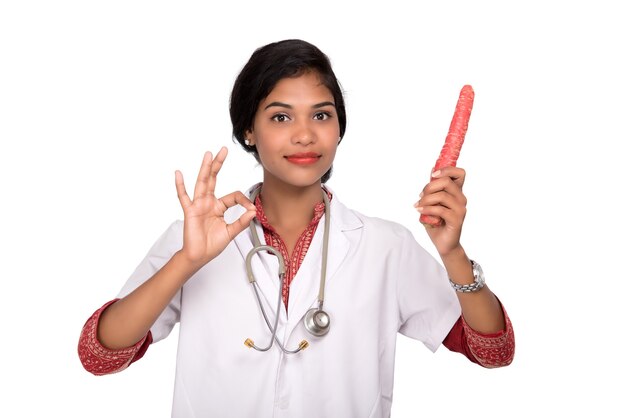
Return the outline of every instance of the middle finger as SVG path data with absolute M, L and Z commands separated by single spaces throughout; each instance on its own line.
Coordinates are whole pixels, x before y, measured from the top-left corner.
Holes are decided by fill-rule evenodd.
M 434 179 L 424 187 L 423 194 L 424 196 L 435 193 L 440 192 L 446 192 L 452 196 L 461 203 L 465 204 L 466 200 L 461 188 L 452 178 L 448 177 Z
M 442 191 L 437 192 L 428 194 L 423 196 L 414 206 L 417 207 L 438 206 L 442 206 L 447 208 L 455 212 L 462 210 L 464 208 L 464 204 L 449 193 Z
M 217 174 L 222 166 L 227 154 L 227 149 L 223 146 L 214 158 L 211 152 L 206 152 L 200 169 L 194 190 L 194 200 L 198 197 L 202 197 L 208 194 L 214 194 Z

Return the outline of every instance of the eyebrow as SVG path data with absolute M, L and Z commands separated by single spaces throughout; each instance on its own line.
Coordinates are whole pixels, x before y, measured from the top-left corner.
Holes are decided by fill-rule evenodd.
M 293 106 L 290 105 L 285 103 L 279 102 L 272 102 L 265 107 L 264 110 L 266 110 L 271 107 L 281 107 L 289 109 L 293 109 Z M 335 107 L 335 104 L 329 101 L 324 102 L 318 103 L 312 106 L 313 109 L 317 109 L 326 106 L 331 106 Z

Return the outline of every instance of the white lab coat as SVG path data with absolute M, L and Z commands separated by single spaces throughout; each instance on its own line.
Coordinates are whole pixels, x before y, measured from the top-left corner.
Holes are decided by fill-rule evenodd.
M 325 337 L 312 337 L 305 329 L 301 320 L 308 309 L 317 305 L 321 264 L 321 253 L 325 216 L 321 219 L 307 254 L 291 286 L 288 313 L 281 307 L 277 334 L 288 349 L 294 349 L 303 338 L 309 341 L 310 347 L 296 355 L 284 355 L 276 344 L 267 352 L 259 352 L 244 345 L 244 340 L 251 337 L 258 346 L 266 346 L 271 335 L 262 317 L 253 289 L 246 276 L 245 257 L 253 246 L 249 228 L 238 235 L 219 256 L 206 265 L 185 284 L 151 329 L 155 341 L 165 338 L 178 321 L 180 328 L 172 416 L 181 418 L 204 417 L 313 417 L 389 417 L 391 408 L 396 337 L 398 332 L 421 341 L 432 351 L 438 347 L 460 315 L 460 306 L 441 265 L 416 242 L 412 234 L 400 224 L 365 216 L 344 206 L 333 192 L 324 310 L 331 316 L 331 329 Z M 158 240 L 118 295 L 123 297 L 156 272 L 182 245 L 182 222 L 176 221 Z M 254 257 L 252 265 L 269 318 L 273 324 L 279 286 L 276 257 L 262 251 Z M 244 211 L 237 205 L 225 214 L 230 223 Z M 257 224 L 259 238 L 264 243 L 262 228 Z

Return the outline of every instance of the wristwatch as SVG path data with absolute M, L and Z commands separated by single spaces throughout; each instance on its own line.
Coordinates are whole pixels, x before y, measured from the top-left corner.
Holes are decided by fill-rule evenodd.
M 485 284 L 485 280 L 482 268 L 478 263 L 473 260 L 470 260 L 472 267 L 474 279 L 474 282 L 470 284 L 460 285 L 454 282 L 449 278 L 450 283 L 454 289 L 458 292 L 466 293 L 475 292 L 481 289 Z

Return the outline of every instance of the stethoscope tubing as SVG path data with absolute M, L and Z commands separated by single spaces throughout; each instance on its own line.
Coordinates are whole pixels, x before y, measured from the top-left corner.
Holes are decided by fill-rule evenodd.
M 276 335 L 285 277 L 285 273 L 284 260 L 281 253 L 273 247 L 265 245 L 261 245 L 253 219 L 251 223 L 250 228 L 252 234 L 254 247 L 246 257 L 246 269 L 249 281 L 253 286 L 254 291 L 265 322 L 271 332 L 272 336 L 267 347 L 257 347 L 252 340 L 247 339 L 245 345 L 253 348 L 258 351 L 265 352 L 270 349 L 275 341 L 281 350 L 287 354 L 295 354 L 307 347 L 309 343 L 304 339 L 296 350 L 289 350 L 285 348 Z M 272 325 L 263 306 L 259 293 L 258 285 L 252 271 L 251 261 L 253 256 L 260 251 L 267 251 L 277 256 L 279 264 L 279 273 L 280 287 L 275 315 L 274 325 Z M 309 310 L 306 315 L 305 326 L 310 333 L 316 336 L 324 336 L 328 331 L 330 323 L 330 319 L 327 313 L 323 311 L 324 294 L 327 262 L 329 229 L 330 225 L 330 204 L 325 191 L 323 191 L 323 198 L 325 205 L 325 214 L 326 216 L 324 228 L 321 277 L 320 280 L 320 288 L 318 296 L 318 308 Z M 314 315 L 316 312 L 324 316 L 326 324 L 322 327 L 315 327 L 311 328 L 306 324 L 309 322 L 309 315 Z M 251 192 L 251 200 L 254 200 L 260 191 L 260 186 Z
M 272 339 L 269 345 L 265 348 L 261 348 L 253 346 L 256 350 L 264 352 L 269 350 L 272 346 L 274 341 L 275 341 L 282 351 L 288 354 L 294 354 L 302 350 L 303 348 L 298 348 L 294 350 L 290 350 L 285 348 L 280 341 L 276 335 L 278 319 L 278 315 L 276 315 L 274 326 L 272 327 L 265 311 L 261 305 L 262 314 L 268 327 L 272 332 Z M 253 285 L 253 287 L 257 298 L 260 302 L 260 296 L 258 292 L 258 286 L 256 282 Z M 284 278 L 282 278 L 281 281 L 280 291 L 279 295 L 282 295 L 282 291 Z M 280 308 L 280 298 L 279 300 L 276 313 Z

